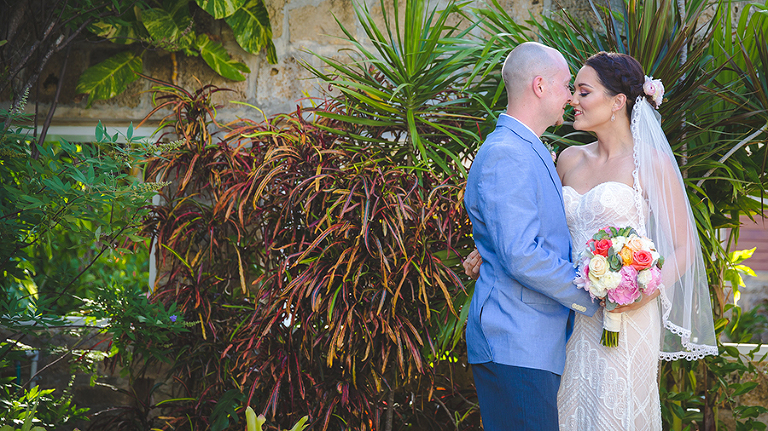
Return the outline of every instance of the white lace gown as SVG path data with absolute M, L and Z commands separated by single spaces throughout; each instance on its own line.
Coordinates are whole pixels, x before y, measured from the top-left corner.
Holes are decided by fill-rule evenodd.
M 658 301 L 653 301 L 640 309 L 622 314 L 622 322 L 618 347 L 609 348 L 601 345 L 603 309 L 599 309 L 592 317 L 576 314 L 574 330 L 567 344 L 566 364 L 557 398 L 560 430 L 587 431 L 654 431 L 662 429 L 659 395 L 657 379 L 661 331 Z M 609 226 L 632 226 L 641 234 L 646 234 L 640 225 L 635 198 L 635 189 L 620 182 L 607 182 L 599 185 L 582 195 L 569 186 L 563 188 L 566 215 L 574 246 L 574 260 L 597 230 Z

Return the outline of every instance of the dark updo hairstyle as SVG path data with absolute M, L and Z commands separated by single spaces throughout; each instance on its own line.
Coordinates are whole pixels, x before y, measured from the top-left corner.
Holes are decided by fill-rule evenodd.
M 626 103 L 627 117 L 631 118 L 632 109 L 638 96 L 643 95 L 654 106 L 653 99 L 649 96 L 644 94 L 643 85 L 645 81 L 645 76 L 642 67 L 638 61 L 629 55 L 618 53 L 599 52 L 588 58 L 585 64 L 595 70 L 601 83 L 607 90 L 611 97 L 620 94 L 624 94 L 627 99 Z

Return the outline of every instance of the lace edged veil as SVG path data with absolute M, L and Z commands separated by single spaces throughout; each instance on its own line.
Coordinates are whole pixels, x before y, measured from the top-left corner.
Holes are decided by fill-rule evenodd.
M 656 245 L 659 252 L 665 259 L 662 269 L 662 281 L 664 285 L 660 290 L 662 326 L 660 358 L 666 360 L 688 359 L 695 360 L 705 356 L 718 354 L 707 277 L 697 230 L 681 174 L 674 156 L 660 124 L 660 116 L 642 95 L 637 98 L 631 114 L 631 130 L 634 142 L 634 176 L 636 203 L 646 234 Z M 647 221 L 643 215 L 643 198 L 648 205 Z

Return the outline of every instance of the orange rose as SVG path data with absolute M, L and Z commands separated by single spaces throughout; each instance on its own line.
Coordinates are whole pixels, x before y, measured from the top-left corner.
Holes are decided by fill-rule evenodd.
M 653 258 L 650 252 L 645 250 L 640 250 L 633 253 L 633 262 L 630 264 L 639 271 L 643 269 L 649 268 L 652 264 Z
M 633 261 L 633 252 L 626 246 L 622 248 L 622 250 L 617 254 L 621 257 L 623 265 L 632 265 Z

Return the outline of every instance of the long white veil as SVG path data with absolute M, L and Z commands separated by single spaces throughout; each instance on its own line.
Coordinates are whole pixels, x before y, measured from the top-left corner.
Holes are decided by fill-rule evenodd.
M 688 359 L 695 360 L 705 356 L 718 354 L 707 278 L 700 242 L 682 177 L 675 158 L 660 124 L 660 116 L 642 95 L 637 98 L 631 114 L 631 130 L 634 141 L 635 183 L 640 193 L 635 194 L 639 213 L 643 214 L 642 198 L 648 202 L 648 220 L 641 220 L 645 226 L 647 235 L 656 244 L 658 252 L 666 259 L 662 268 L 662 282 L 665 286 L 660 289 L 661 312 L 663 329 L 661 340 L 660 358 L 666 360 Z

